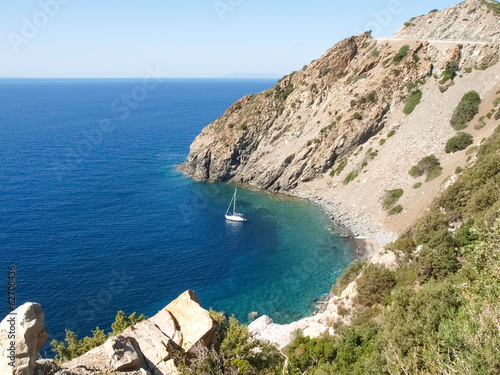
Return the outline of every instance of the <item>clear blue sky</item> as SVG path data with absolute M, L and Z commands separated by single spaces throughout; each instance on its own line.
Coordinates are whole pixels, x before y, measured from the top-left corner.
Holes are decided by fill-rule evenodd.
M 351 1 L 329 0 L 175 0 L 0 0 L 0 77 L 143 77 L 148 66 L 160 66 L 167 77 L 220 77 L 236 73 L 248 73 L 259 75 L 270 73 L 280 76 L 299 69 L 322 54 L 340 40 L 368 29 L 374 30 L 374 36 L 389 36 L 411 17 L 424 14 L 435 8 L 442 9 L 457 3 L 459 0 L 355 0 Z M 44 10 L 41 4 L 53 4 Z

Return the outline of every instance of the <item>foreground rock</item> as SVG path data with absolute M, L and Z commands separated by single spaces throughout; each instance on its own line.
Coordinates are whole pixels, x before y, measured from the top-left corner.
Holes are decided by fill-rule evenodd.
M 34 373 L 35 366 L 37 357 L 40 349 L 48 338 L 44 328 L 44 314 L 41 305 L 34 303 L 25 303 L 3 319 L 0 325 L 0 374 L 5 375 L 30 375 Z
M 216 330 L 217 326 L 210 316 L 208 311 L 202 308 L 197 297 L 193 291 L 188 290 L 151 318 L 126 329 L 123 333 L 110 338 L 102 345 L 73 360 L 59 366 L 52 360 L 37 360 L 40 349 L 48 337 L 44 327 L 44 315 L 41 305 L 34 303 L 26 303 L 5 318 L 0 324 L 0 375 L 84 375 L 88 374 L 163 375 L 178 373 L 174 360 L 189 357 L 194 346 L 209 346 L 217 344 Z M 15 332 L 15 342 L 11 342 Z
M 151 318 L 126 329 L 122 334 L 110 338 L 102 346 L 95 348 L 82 356 L 64 364 L 56 374 L 61 375 L 71 375 L 120 372 L 120 374 L 148 374 L 159 375 L 176 374 L 177 370 L 174 361 L 174 356 L 190 355 L 190 350 L 197 344 L 208 346 L 216 344 L 216 324 L 211 318 L 208 312 L 200 306 L 198 298 L 193 291 L 188 290 Z

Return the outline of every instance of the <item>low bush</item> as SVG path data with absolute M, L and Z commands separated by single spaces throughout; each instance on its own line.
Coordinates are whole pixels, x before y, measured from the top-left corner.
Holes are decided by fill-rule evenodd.
M 388 213 L 390 216 L 398 214 L 402 212 L 403 211 L 403 207 L 400 205 L 396 205 L 398 206 L 393 207 Z
M 379 52 L 377 48 L 376 48 L 372 51 L 371 55 L 376 58 L 380 56 L 380 50 Z
M 470 91 L 464 95 L 455 110 L 450 121 L 452 127 L 457 130 L 461 130 L 466 128 L 468 124 L 474 117 L 479 111 L 479 106 L 481 102 L 481 99 L 479 95 L 476 91 Z
M 427 173 L 426 180 L 424 181 L 429 182 L 440 176 L 442 173 L 443 168 L 440 166 L 433 166 Z
M 331 290 L 331 294 L 339 296 L 348 285 L 356 279 L 356 278 L 361 272 L 366 263 L 358 261 L 353 261 L 355 262 L 351 263 L 337 279 L 335 284 L 333 285 Z
M 408 115 L 412 113 L 415 108 L 420 102 L 422 98 L 423 93 L 419 90 L 415 90 L 406 98 L 404 102 L 405 104 L 403 111 L 406 115 Z
M 358 294 L 355 298 L 355 302 L 364 306 L 371 306 L 382 302 L 389 295 L 390 291 L 395 284 L 395 278 L 393 272 L 381 265 L 373 264 L 369 264 L 363 271 L 360 277 L 356 281 Z
M 446 83 L 448 80 L 452 80 L 457 76 L 457 72 L 459 68 L 458 63 L 454 63 L 448 62 L 445 69 L 442 74 L 441 77 L 442 77 L 439 83 L 442 84 Z
M 394 189 L 387 192 L 385 197 L 383 201 L 383 207 L 387 209 L 388 209 L 395 205 L 396 202 L 403 196 L 404 192 L 402 189 Z
M 84 354 L 90 350 L 101 345 L 110 337 L 122 333 L 127 327 L 135 325 L 145 319 L 144 315 L 138 315 L 134 312 L 128 317 L 126 317 L 123 311 L 119 311 L 116 316 L 115 321 L 111 326 L 112 332 L 107 334 L 98 327 L 92 333 L 92 337 L 85 337 L 80 340 L 74 332 L 66 330 L 66 336 L 64 341 L 53 340 L 50 344 L 52 348 L 52 351 L 56 353 L 56 362 L 67 362 Z
M 388 133 L 387 137 L 389 138 L 395 135 L 396 134 L 396 130 L 392 130 Z
M 472 144 L 473 144 L 473 136 L 470 134 L 464 132 L 460 132 L 456 135 L 458 136 L 453 137 L 447 141 L 445 148 L 445 152 L 448 153 L 452 153 L 466 149 L 466 148 Z
M 335 127 L 336 123 L 335 121 L 333 122 L 329 125 L 321 129 L 320 132 L 321 133 L 323 134 L 326 133 Z
M 435 155 L 430 155 L 421 159 L 416 166 L 414 166 L 410 169 L 409 174 L 413 177 L 419 177 L 427 173 L 433 169 L 440 166 L 440 162 Z
M 358 112 L 355 112 L 353 116 L 354 119 L 356 120 L 360 120 L 362 119 L 362 115 Z
M 408 54 L 410 47 L 409 45 L 403 45 L 405 46 L 401 47 L 397 54 L 393 57 L 393 61 L 396 65 L 400 63 Z
M 340 174 L 344 169 L 347 165 L 347 163 L 348 163 L 346 159 L 343 159 L 339 161 L 337 166 L 330 172 L 330 176 L 340 175 Z
M 423 183 L 419 182 L 414 185 L 413 186 L 414 189 L 418 189 L 423 185 L 421 184 Z
M 373 91 L 369 93 L 366 98 L 368 101 L 373 103 L 377 102 L 377 95 L 375 91 Z
M 356 171 L 351 171 L 348 175 L 343 182 L 344 185 L 346 185 L 357 178 L 358 176 L 358 172 Z

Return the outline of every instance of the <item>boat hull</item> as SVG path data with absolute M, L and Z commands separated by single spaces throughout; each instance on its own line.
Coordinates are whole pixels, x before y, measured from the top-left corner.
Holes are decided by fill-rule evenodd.
M 225 218 L 230 221 L 242 222 L 246 222 L 247 220 L 247 219 L 241 216 L 231 215 L 225 215 Z

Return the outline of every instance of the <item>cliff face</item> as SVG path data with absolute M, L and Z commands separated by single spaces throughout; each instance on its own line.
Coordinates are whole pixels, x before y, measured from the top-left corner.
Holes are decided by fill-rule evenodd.
M 457 132 L 448 124 L 454 109 L 467 91 L 476 90 L 482 98 L 481 116 L 490 110 L 497 91 L 500 71 L 498 38 L 500 15 L 483 1 L 468 0 L 463 3 L 440 12 L 434 12 L 413 20 L 412 26 L 405 26 L 392 37 L 385 39 L 372 39 L 368 33 L 343 40 L 310 65 L 281 79 L 277 85 L 259 94 L 242 98 L 232 105 L 224 115 L 206 127 L 192 144 L 188 158 L 180 169 L 197 179 L 243 183 L 262 189 L 303 197 L 322 202 L 332 213 L 335 218 L 346 223 L 356 233 L 371 234 L 382 231 L 396 233 L 405 229 L 427 206 L 457 166 L 465 167 L 467 160 L 464 152 L 445 154 L 443 145 Z M 444 169 L 440 177 L 417 190 L 412 188 L 417 181 L 408 174 L 409 169 L 423 157 L 435 153 Z M 405 190 L 400 201 L 404 211 L 396 217 L 390 216 L 381 203 L 388 191 L 397 188 Z M 476 131 L 471 125 L 468 130 L 477 142 L 492 133 L 493 124 Z M 420 103 L 408 116 L 403 111 L 412 95 L 421 95 Z M 457 68 L 456 77 L 445 81 L 442 74 L 451 67 Z M 456 21 L 464 14 L 469 14 L 469 21 Z
M 394 38 L 432 40 L 448 40 L 470 42 L 500 43 L 500 37 L 499 19 L 500 7 L 497 2 L 488 0 L 467 0 L 456 6 L 451 7 L 440 12 L 433 11 L 426 15 L 420 16 L 410 20 L 393 36 Z

